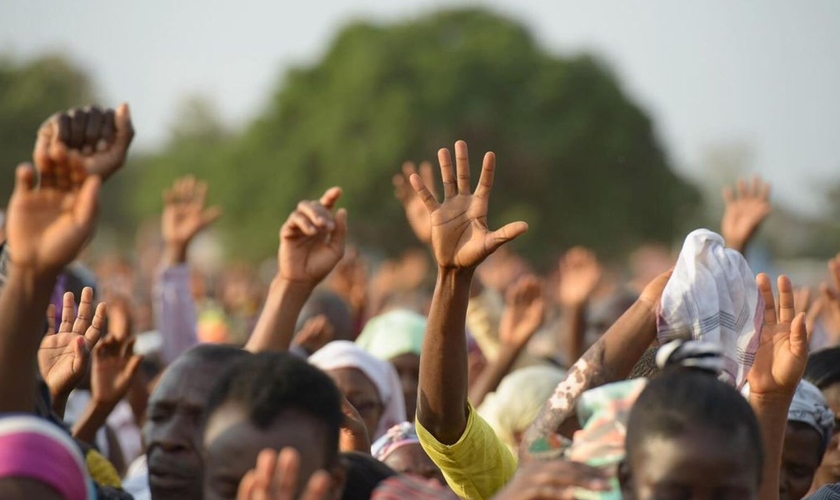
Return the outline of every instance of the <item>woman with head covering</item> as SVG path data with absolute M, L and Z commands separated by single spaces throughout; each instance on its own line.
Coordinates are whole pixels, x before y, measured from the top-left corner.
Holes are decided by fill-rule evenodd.
M 566 374 L 564 370 L 549 365 L 536 365 L 517 370 L 507 375 L 502 381 L 495 392 L 488 395 L 478 409 L 479 413 L 493 429 L 502 442 L 508 446 L 516 456 L 522 435 L 526 431 L 551 395 L 559 382 L 563 380 Z
M 371 319 L 365 327 L 356 342 L 360 347 L 377 358 L 392 363 L 399 377 L 409 421 L 413 421 L 415 416 L 419 378 L 420 356 L 426 324 L 426 319 L 421 315 L 409 310 L 394 310 Z
M 819 389 L 809 382 L 803 380 L 799 384 L 789 409 L 782 460 L 779 500 L 800 500 L 806 496 L 810 489 L 815 475 L 833 433 L 834 417 Z
M 393 366 L 389 363 L 376 358 L 362 349 L 351 341 L 334 341 L 321 348 L 309 358 L 310 363 L 324 371 L 330 376 L 347 399 L 358 411 L 367 428 L 372 441 L 384 435 L 390 427 L 406 420 L 405 405 L 399 379 Z
M 828 406 L 836 415 L 840 415 L 840 348 L 835 347 L 817 351 L 809 355 L 808 362 L 803 379 L 808 381 L 818 388 L 822 394 Z M 832 434 L 819 467 L 814 477 L 812 491 L 816 490 L 823 485 L 840 482 L 840 434 Z M 835 428 L 834 433 L 839 429 Z
M 88 475 L 84 459 L 73 440 L 61 429 L 47 421 L 36 417 L 20 415 L 0 418 L 0 498 L 7 500 L 27 500 L 36 498 L 42 500 L 93 500 L 95 496 L 92 481 Z
M 419 442 L 414 425 L 410 422 L 403 422 L 389 429 L 386 434 L 374 443 L 371 450 L 374 458 L 381 461 L 400 474 L 407 474 L 437 481 L 442 485 L 446 484 L 442 473 L 423 449 Z

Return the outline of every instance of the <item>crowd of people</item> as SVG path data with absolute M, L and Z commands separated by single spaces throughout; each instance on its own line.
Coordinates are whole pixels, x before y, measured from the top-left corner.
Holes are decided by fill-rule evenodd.
M 280 227 L 278 253 L 271 277 L 239 263 L 212 274 L 190 265 L 190 248 L 197 235 L 221 216 L 222 208 L 207 206 L 207 184 L 192 177 L 179 178 L 163 193 L 160 225 L 141 231 L 134 254 L 91 259 L 86 250 L 96 230 L 100 193 L 124 164 L 134 133 L 128 105 L 111 110 L 93 106 L 55 113 L 38 130 L 31 163 L 19 165 L 0 240 L 0 498 L 12 500 L 195 500 L 484 499 L 788 500 L 840 498 L 840 313 L 840 254 L 828 262 L 828 275 L 818 289 L 794 288 L 787 276 L 755 275 L 742 254 L 771 210 L 769 185 L 757 179 L 723 190 L 726 206 L 719 234 L 702 228 L 688 234 L 678 254 L 655 244 L 638 249 L 625 266 L 605 266 L 587 248 L 570 248 L 550 275 L 538 276 L 529 263 L 506 244 L 529 230 L 525 221 L 487 227 L 497 158 L 486 152 L 475 183 L 465 141 L 438 152 L 439 176 L 430 163 L 406 164 L 394 177 L 395 192 L 421 248 L 396 259 L 374 262 L 364 244 L 353 237 L 339 186 L 326 190 L 318 200 L 302 200 Z

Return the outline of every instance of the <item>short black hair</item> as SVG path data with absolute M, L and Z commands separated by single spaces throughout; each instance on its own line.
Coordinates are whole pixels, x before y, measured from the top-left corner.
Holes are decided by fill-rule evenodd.
M 332 463 L 338 455 L 338 441 L 343 415 L 341 409 L 339 391 L 328 375 L 300 358 L 287 353 L 266 353 L 252 355 L 237 362 L 223 375 L 211 392 L 205 414 L 205 420 L 217 409 L 227 403 L 236 403 L 245 410 L 251 423 L 261 429 L 265 429 L 274 423 L 283 412 L 291 410 L 299 411 L 323 424 L 325 429 L 326 457 Z
M 380 482 L 397 475 L 395 471 L 385 464 L 374 458 L 370 455 L 356 452 L 341 453 L 341 459 L 347 469 L 346 482 L 342 500 L 365 500 L 369 499 Z
M 840 347 L 834 347 L 816 351 L 809 355 L 805 372 L 803 378 L 816 386 L 821 391 L 834 384 L 840 382 Z
M 749 442 L 749 447 L 756 452 L 756 480 L 760 485 L 764 452 L 763 443 L 758 422 L 749 404 L 741 394 L 730 386 L 720 381 L 713 375 L 703 371 L 684 367 L 674 367 L 664 370 L 662 374 L 650 381 L 633 406 L 627 425 L 626 448 L 628 460 L 633 452 L 641 447 L 645 441 L 654 436 L 669 438 L 680 436 L 692 428 L 700 427 L 716 429 L 735 437 L 745 435 Z
M 180 356 L 176 360 L 191 358 L 196 358 L 202 361 L 210 363 L 228 364 L 239 361 L 242 359 L 253 357 L 250 352 L 236 346 L 224 344 L 211 344 L 200 344 L 187 351 Z

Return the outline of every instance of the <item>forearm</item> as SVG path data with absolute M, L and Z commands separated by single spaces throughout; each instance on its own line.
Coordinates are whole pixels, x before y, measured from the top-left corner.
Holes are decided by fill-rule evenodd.
M 760 426 L 765 450 L 762 477 L 762 482 L 759 492 L 759 500 L 778 500 L 781 462 L 789 407 L 792 397 L 765 397 L 751 393 L 749 400 Z
M 98 402 L 91 398 L 82 415 L 73 426 L 72 433 L 73 437 L 89 444 L 94 444 L 98 430 L 104 425 L 108 417 L 113 410 L 116 404 Z
M 508 374 L 524 348 L 524 345 L 503 345 L 498 357 L 490 363 L 488 367 L 482 371 L 480 376 L 469 390 L 469 399 L 472 403 L 474 407 L 478 407 L 489 393 L 495 391 L 498 386 L 504 377 Z
M 572 364 L 583 355 L 584 351 L 585 319 L 586 305 L 586 304 L 563 305 L 562 309 L 560 329 L 560 343 L 565 349 L 566 362 Z
M 52 396 L 51 406 L 53 411 L 59 418 L 63 419 L 64 417 L 66 406 L 68 400 L 69 394 L 58 394 Z
M 417 419 L 442 444 L 453 444 L 458 441 L 466 427 L 467 417 L 468 365 L 465 329 L 465 322 L 473 270 L 462 270 L 440 269 L 428 319 L 421 357 Z
M 180 355 L 198 344 L 197 331 L 197 319 L 196 308 L 190 286 L 190 271 L 183 263 L 164 267 L 159 274 L 154 293 L 154 306 L 157 328 L 161 335 L 163 344 L 161 349 L 164 362 L 168 364 L 174 361 Z
M 38 276 L 28 271 L 10 266 L 8 279 L 0 293 L 0 382 L 0 412 L 32 412 L 35 407 L 37 365 L 36 356 L 44 330 L 46 311 L 52 289 L 55 283 L 55 275 Z
M 543 450 L 547 444 L 549 436 L 559 432 L 564 423 L 574 415 L 577 401 L 585 391 L 609 383 L 625 379 L 644 352 L 654 340 L 656 336 L 656 319 L 653 305 L 638 300 L 619 319 L 570 369 L 566 377 L 557 387 L 551 397 L 526 433 L 520 452 L 527 456 L 531 452 Z
M 163 251 L 161 264 L 165 267 L 169 267 L 186 264 L 187 260 L 187 254 L 189 242 L 179 242 L 171 241 L 165 243 L 164 251 Z
M 308 283 L 287 281 L 278 277 L 272 282 L 267 299 L 256 326 L 244 349 L 252 352 L 273 351 L 288 351 L 290 345 L 295 332 L 296 322 L 303 307 L 314 289 L 314 285 Z

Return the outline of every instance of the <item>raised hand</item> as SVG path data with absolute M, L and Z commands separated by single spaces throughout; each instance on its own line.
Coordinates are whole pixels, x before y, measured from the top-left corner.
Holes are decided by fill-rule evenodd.
M 762 222 L 770 214 L 772 207 L 769 201 L 770 185 L 756 176 L 749 186 L 744 179 L 739 179 L 737 185 L 737 197 L 731 187 L 725 187 L 722 192 L 726 205 L 721 224 L 721 231 L 728 247 L 735 249 L 742 253 Z
M 336 187 L 327 190 L 318 201 L 301 201 L 297 208 L 289 217 L 280 230 L 279 267 L 278 275 L 287 282 L 302 283 L 315 286 L 328 275 L 343 257 L 347 232 L 347 212 L 342 208 L 333 213 L 334 207 L 341 195 L 341 189 Z
M 418 172 L 413 162 L 405 162 L 402 168 L 402 173 L 394 176 L 393 181 L 396 197 L 403 205 L 407 220 L 415 235 L 422 243 L 427 244 L 431 242 L 431 224 L 429 213 L 423 202 L 411 186 L 410 177 Z M 433 196 L 437 196 L 432 168 L 432 164 L 428 162 L 422 162 L 419 168 L 419 175 Z
M 35 171 L 28 165 L 20 165 L 16 172 L 16 185 L 8 207 L 7 234 L 12 266 L 39 275 L 56 275 L 66 265 L 74 260 L 85 243 L 93 235 L 97 211 L 97 198 L 101 182 L 97 176 L 88 177 L 78 191 L 43 185 L 41 189 L 35 190 Z
M 504 244 L 523 234 L 529 228 L 525 222 L 516 222 L 508 224 L 496 231 L 490 231 L 487 224 L 488 205 L 495 171 L 495 155 L 491 152 L 486 153 L 475 194 L 471 192 L 469 163 L 467 145 L 463 140 L 455 143 L 456 170 L 453 169 L 449 150 L 444 148 L 439 151 L 438 156 L 444 189 L 444 201 L 440 204 L 426 184 L 417 173 L 411 175 L 410 182 L 430 214 L 432 227 L 431 236 L 432 247 L 439 266 L 450 269 L 473 269 Z
M 90 287 L 85 287 L 82 292 L 77 316 L 73 292 L 66 292 L 63 298 L 62 317 L 58 332 L 55 334 L 55 308 L 51 304 L 48 314 L 49 331 L 42 340 L 38 353 L 38 361 L 40 372 L 50 391 L 53 398 L 65 397 L 76 387 L 83 377 L 88 366 L 90 353 L 100 338 L 105 316 L 105 303 L 98 304 L 95 311 L 92 304 L 93 292 Z
M 819 312 L 822 323 L 834 343 L 840 341 L 840 253 L 834 258 L 829 260 L 828 265 L 828 269 L 833 285 L 832 287 L 827 283 L 822 283 L 820 287 L 821 299 L 821 307 Z
M 792 286 L 789 279 L 783 275 L 778 278 L 777 283 L 779 297 L 777 310 L 769 277 L 762 273 L 757 276 L 757 284 L 765 304 L 763 325 L 754 363 L 747 377 L 751 394 L 766 396 L 792 396 L 804 372 L 808 356 L 809 334 L 806 327 L 804 313 L 795 314 Z
M 583 247 L 574 247 L 561 258 L 559 266 L 560 276 L 560 283 L 558 291 L 558 298 L 561 305 L 565 307 L 581 307 L 588 301 L 601 279 L 602 275 L 602 269 L 594 253 Z
M 576 488 L 583 488 L 592 491 L 605 491 L 609 490 L 608 474 L 602 470 L 584 464 L 562 460 L 554 460 L 547 462 L 535 463 L 522 468 L 504 490 L 494 496 L 492 500 L 572 500 L 579 498 L 576 493 Z
M 162 234 L 166 247 L 167 258 L 170 264 L 176 264 L 185 262 L 188 245 L 199 232 L 218 218 L 221 214 L 220 207 L 205 207 L 208 186 L 206 182 L 198 181 L 192 176 L 185 176 L 176 180 L 171 188 L 165 190 L 163 195 L 164 205 L 161 222 Z
M 41 185 L 45 187 L 60 185 L 64 186 L 68 181 L 78 188 L 87 176 L 99 176 L 104 181 L 120 168 L 124 164 L 129 146 L 134 136 L 134 132 L 128 105 L 123 103 L 115 110 L 90 106 L 83 109 L 75 108 L 66 112 L 57 113 L 44 122 L 38 132 L 33 157 L 41 177 Z
M 505 308 L 500 321 L 499 334 L 500 340 L 504 345 L 518 347 L 526 344 L 543 323 L 546 305 L 542 283 L 535 277 L 529 275 L 521 279 L 508 288 L 505 299 Z
M 91 374 L 91 391 L 93 399 L 97 404 L 113 407 L 126 395 L 143 358 L 139 355 L 133 355 L 134 338 L 120 339 L 110 334 L 93 349 L 93 360 Z
M 298 452 L 292 448 L 284 448 L 279 454 L 275 451 L 270 449 L 262 450 L 257 459 L 256 467 L 245 474 L 239 485 L 236 500 L 326 500 L 330 498 L 331 478 L 329 474 L 323 470 L 315 472 L 309 479 L 301 494 L 297 495 L 299 481 L 300 457 Z

